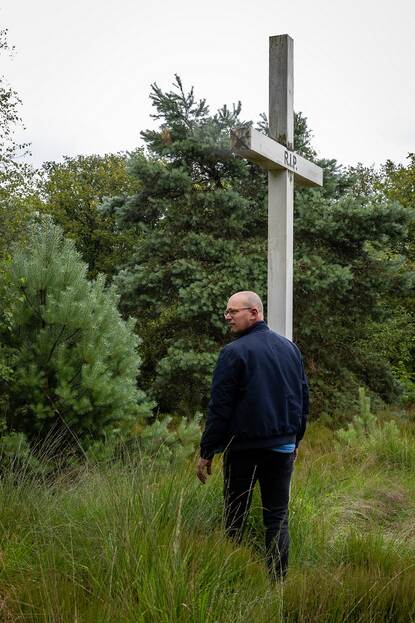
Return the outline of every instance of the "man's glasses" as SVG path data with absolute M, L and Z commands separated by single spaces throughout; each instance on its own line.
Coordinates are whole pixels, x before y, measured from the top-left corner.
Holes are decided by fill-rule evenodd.
M 234 317 L 237 313 L 238 312 L 242 310 L 252 309 L 252 307 L 241 307 L 243 308 L 239 308 L 227 309 L 225 310 L 224 315 L 225 319 L 228 316 Z

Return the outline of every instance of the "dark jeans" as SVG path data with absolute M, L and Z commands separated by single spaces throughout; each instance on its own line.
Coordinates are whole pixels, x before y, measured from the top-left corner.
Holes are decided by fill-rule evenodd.
M 282 453 L 264 449 L 233 451 L 225 453 L 224 464 L 225 527 L 228 535 L 239 543 L 242 538 L 243 532 L 250 506 L 254 487 L 258 479 L 260 485 L 265 533 L 266 556 L 268 569 L 276 579 L 284 577 L 287 571 L 289 550 L 288 510 L 290 483 L 293 467 L 293 454 Z

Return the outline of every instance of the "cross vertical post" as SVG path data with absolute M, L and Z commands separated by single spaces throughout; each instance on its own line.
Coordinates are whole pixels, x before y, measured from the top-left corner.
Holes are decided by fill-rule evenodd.
M 267 320 L 270 328 L 292 340 L 293 319 L 293 206 L 294 176 L 293 171 L 286 170 L 269 170 L 268 175 L 268 292 L 267 303 L 268 315 Z M 293 77 L 293 39 L 287 35 L 271 36 L 269 42 L 269 136 L 292 151 L 294 147 Z
M 268 325 L 278 333 L 292 340 L 293 314 L 293 203 L 294 179 L 303 186 L 310 187 L 323 186 L 323 169 L 294 151 L 293 66 L 293 39 L 287 35 L 270 36 L 269 69 L 269 136 L 246 126 L 231 129 L 231 147 L 235 153 L 254 162 L 268 171 Z

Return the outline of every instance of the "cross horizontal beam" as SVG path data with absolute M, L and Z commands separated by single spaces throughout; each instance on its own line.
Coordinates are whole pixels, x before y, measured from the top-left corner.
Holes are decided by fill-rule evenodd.
M 295 152 L 288 149 L 283 145 L 252 128 L 248 127 L 244 127 L 235 129 L 231 131 L 231 149 L 239 155 L 257 163 L 264 168 L 270 171 L 287 170 L 293 172 L 295 177 L 295 181 L 299 183 L 303 186 L 322 186 L 323 182 L 323 170 L 312 162 L 307 160 Z

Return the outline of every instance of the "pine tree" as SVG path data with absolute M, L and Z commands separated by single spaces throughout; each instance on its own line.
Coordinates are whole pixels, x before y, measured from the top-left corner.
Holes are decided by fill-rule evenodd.
M 219 349 L 227 340 L 222 311 L 229 295 L 238 290 L 256 290 L 266 301 L 267 243 L 267 175 L 252 163 L 236 157 L 229 151 L 229 129 L 242 124 L 240 103 L 231 109 L 225 106 L 211 116 L 205 100 L 197 100 L 192 89 L 187 94 L 178 76 L 172 91 L 164 92 L 154 84 L 151 96 L 160 128 L 142 133 L 148 151 L 134 155 L 129 164 L 130 173 L 139 181 L 140 191 L 126 198 L 115 198 L 103 207 L 116 217 L 120 228 L 136 227 L 140 233 L 133 255 L 116 280 L 121 293 L 123 310 L 140 319 L 139 333 L 143 339 L 143 381 L 157 400 L 162 413 L 174 411 L 189 416 L 206 405 L 213 366 Z M 408 290 L 409 284 L 403 261 L 409 218 L 398 205 L 355 193 L 355 176 L 342 169 L 335 160 L 319 161 L 325 170 L 325 184 L 321 190 L 297 190 L 295 198 L 295 339 L 302 347 L 313 388 L 314 408 L 317 412 L 326 406 L 344 408 L 359 385 L 365 384 L 388 401 L 394 396 L 396 385 L 388 361 L 368 345 L 366 338 L 369 323 L 385 321 L 394 311 L 388 304 L 391 292 Z M 305 155 L 315 158 L 305 117 L 296 114 L 296 144 Z M 263 114 L 259 124 L 261 130 L 266 131 L 267 121 Z
M 131 430 L 150 414 L 151 405 L 142 391 L 137 389 L 136 382 L 140 361 L 137 351 L 138 340 L 134 333 L 132 320 L 123 321 L 117 309 L 118 299 L 114 287 L 106 288 L 103 275 L 91 282 L 86 278 L 87 269 L 71 241 L 64 238 L 61 229 L 48 218 L 44 217 L 31 225 L 26 244 L 15 247 L 9 278 L 8 299 L 3 308 L 3 316 L 9 319 L 9 326 L 0 325 L 3 348 L 7 348 L 9 369 L 7 377 L 3 373 L 3 383 L 8 395 L 8 401 L 4 408 L 7 430 L 25 433 L 29 439 L 43 439 L 52 429 L 80 439 L 87 446 L 92 439 L 111 433 L 116 429 Z
M 127 313 L 144 320 L 139 332 L 143 339 L 143 376 L 162 412 L 176 411 L 191 417 L 206 399 L 219 344 L 224 344 L 226 331 L 223 320 L 224 305 L 230 292 L 251 287 L 264 295 L 266 279 L 266 239 L 263 235 L 266 223 L 264 174 L 256 168 L 233 156 L 229 149 L 229 128 L 241 123 L 239 105 L 230 110 L 225 106 L 211 117 L 204 100 L 197 101 L 192 90 L 186 95 L 177 76 L 176 89 L 164 95 L 154 84 L 152 97 L 157 113 L 163 120 L 160 131 L 143 132 L 150 154 L 137 154 L 129 163 L 130 173 L 141 181 L 141 191 L 125 200 L 116 199 L 107 205 L 107 209 L 115 212 L 121 227 L 139 226 L 140 234 L 135 253 L 126 269 L 119 274 L 116 283 L 123 295 L 123 307 Z M 243 188 L 251 190 L 242 194 Z

